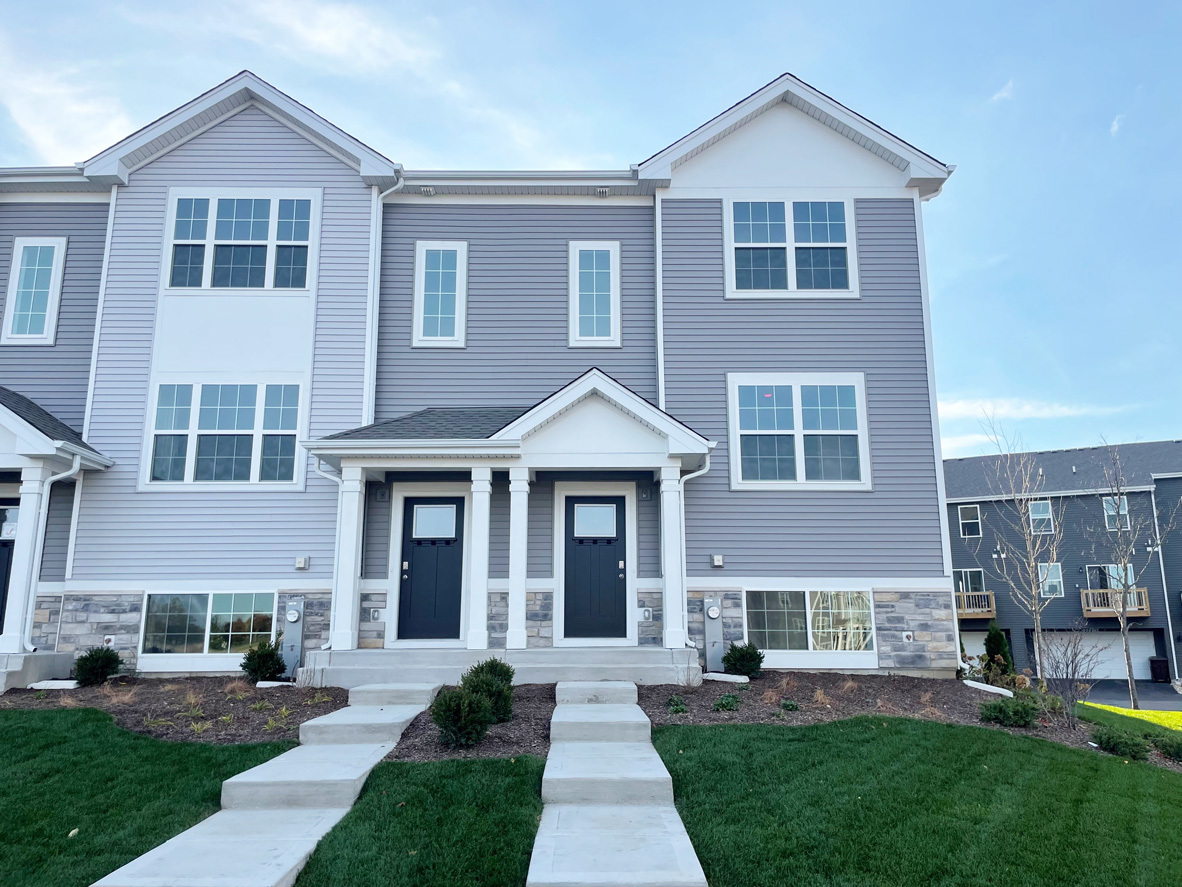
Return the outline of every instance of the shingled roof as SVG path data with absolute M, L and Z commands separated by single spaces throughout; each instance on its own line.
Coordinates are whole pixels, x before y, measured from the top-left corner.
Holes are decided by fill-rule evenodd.
M 488 438 L 530 410 L 532 406 L 515 407 L 463 407 L 429 408 L 398 417 L 327 436 L 324 440 L 479 440 Z
M 1106 487 L 1104 467 L 1111 462 L 1107 446 L 1031 452 L 1036 465 L 1042 469 L 1044 480 L 1043 488 L 1049 493 L 1100 490 Z M 1182 441 L 1170 440 L 1113 445 L 1118 451 L 1126 485 L 1133 487 L 1153 485 L 1152 474 L 1182 473 Z M 946 494 L 949 499 L 996 496 L 1001 492 L 997 488 L 998 455 L 945 460 L 944 465 Z
M 28 398 L 8 388 L 0 386 L 0 405 L 8 409 L 51 440 L 67 442 L 76 445 L 96 454 L 101 455 L 83 439 L 82 435 Z

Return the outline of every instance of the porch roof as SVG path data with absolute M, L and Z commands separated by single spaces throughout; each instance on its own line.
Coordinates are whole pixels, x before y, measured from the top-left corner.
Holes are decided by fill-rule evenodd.
M 441 407 L 424 409 L 405 415 L 327 436 L 324 440 L 481 440 L 487 439 L 530 410 L 532 406 L 515 407 Z
M 106 468 L 114 461 L 100 453 L 84 440 L 81 434 L 27 397 L 6 387 L 0 386 L 0 428 L 12 435 L 14 452 L 20 455 L 35 457 L 52 457 L 71 458 L 76 455 L 81 457 L 84 467 L 93 468 Z

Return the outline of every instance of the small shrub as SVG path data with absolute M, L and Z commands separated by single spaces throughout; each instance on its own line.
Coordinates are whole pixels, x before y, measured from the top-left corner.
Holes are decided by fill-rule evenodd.
M 487 697 L 463 687 L 443 689 L 431 704 L 430 711 L 432 720 L 440 730 L 442 742 L 449 747 L 461 748 L 474 746 L 483 739 L 493 719 L 492 707 Z
M 213 724 L 209 721 L 194 721 L 190 724 L 190 728 L 193 733 L 199 735 L 209 729 Z
M 304 706 L 309 706 L 331 701 L 332 697 L 329 695 L 319 691 L 313 696 L 303 702 Z
M 991 672 L 998 672 L 1002 674 L 1012 674 L 1014 670 L 1013 661 L 1007 638 L 995 620 L 990 620 L 984 644 L 987 660 L 983 669 L 987 675 Z
M 1092 733 L 1092 740 L 1105 752 L 1128 759 L 1143 761 L 1148 759 L 1149 743 L 1146 739 L 1124 730 L 1106 725 L 1100 725 Z
M 47 691 L 43 690 L 39 690 L 34 693 L 34 699 L 39 701 L 44 700 L 48 697 Z
M 781 700 L 780 706 L 783 711 L 789 711 L 793 712 L 801 710 L 799 704 L 793 700 L 787 699 Z
M 814 704 L 818 705 L 831 706 L 831 699 L 825 694 L 824 688 L 817 688 L 814 692 L 813 700 Z
M 244 656 L 240 667 L 250 680 L 256 683 L 260 681 L 276 681 L 287 673 L 287 667 L 282 658 L 280 637 L 273 642 L 264 640 L 251 647 Z
M 1178 735 L 1169 735 L 1155 734 L 1151 739 L 1152 743 L 1162 755 L 1174 761 L 1182 762 L 1182 734 Z
M 714 703 L 713 706 L 713 711 L 734 711 L 739 709 L 740 705 L 740 700 L 737 694 L 732 693 L 722 694 Z
M 270 717 L 264 726 L 263 729 L 268 732 L 284 729 L 289 729 L 289 726 L 282 720 L 275 717 Z
M 755 679 L 761 675 L 764 655 L 752 641 L 744 644 L 732 644 L 723 657 L 723 663 L 726 673 L 740 675 Z
M 513 689 L 511 684 L 504 682 L 487 671 L 470 671 L 463 676 L 460 685 L 461 689 L 483 696 L 489 701 L 494 723 L 503 723 L 512 719 L 513 709 Z
M 503 660 L 494 657 L 476 664 L 469 668 L 464 677 L 479 675 L 484 675 L 505 685 L 512 686 L 515 674 L 515 669 Z
M 1017 697 L 1004 697 L 993 701 L 982 703 L 980 707 L 980 719 L 985 722 L 996 723 L 1002 726 L 1031 728 L 1035 726 L 1039 712 L 1039 706 L 1031 700 Z
M 229 725 L 233 722 L 233 717 L 232 713 L 227 715 L 223 715 L 218 718 L 219 722 L 225 725 Z
M 87 651 L 77 658 L 74 664 L 73 676 L 80 686 L 94 686 L 102 684 L 110 677 L 118 672 L 123 663 L 120 654 L 112 648 L 106 647 L 95 647 Z
M 250 704 L 249 708 L 253 711 L 259 712 L 274 708 L 273 704 L 264 700 L 263 700 Z
M 766 705 L 775 705 L 781 700 L 781 695 L 779 691 L 773 688 L 770 688 L 763 691 L 760 697 L 762 703 Z
M 675 694 L 669 697 L 666 703 L 666 707 L 671 714 L 679 714 L 688 712 L 688 708 L 683 697 Z

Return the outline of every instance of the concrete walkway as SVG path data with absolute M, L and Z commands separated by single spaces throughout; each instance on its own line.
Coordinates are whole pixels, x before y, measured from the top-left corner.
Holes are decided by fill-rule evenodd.
M 96 882 L 92 887 L 290 887 L 320 839 L 349 811 L 372 768 L 394 747 L 407 725 L 428 706 L 440 687 L 434 684 L 387 684 L 358 687 L 350 691 L 350 706 L 301 724 L 299 747 L 223 782 L 221 811 Z
M 651 742 L 651 724 L 637 704 L 637 686 L 626 681 L 560 682 L 556 689 L 557 706 L 551 721 L 551 745 L 543 778 L 542 795 L 545 805 L 530 864 L 526 887 L 706 887 L 705 876 L 674 805 L 671 777 Z

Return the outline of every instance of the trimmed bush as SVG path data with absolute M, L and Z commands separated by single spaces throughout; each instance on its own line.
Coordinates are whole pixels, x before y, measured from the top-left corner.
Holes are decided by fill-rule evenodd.
M 1092 740 L 1105 752 L 1128 759 L 1142 761 L 1147 760 L 1150 744 L 1146 739 L 1124 730 L 1106 725 L 1100 725 L 1092 733 Z
M 440 730 L 441 740 L 447 747 L 464 748 L 474 746 L 484 738 L 493 719 L 492 705 L 486 696 L 461 687 L 442 689 L 430 706 L 431 719 Z
M 713 703 L 713 711 L 734 711 L 739 709 L 740 705 L 740 699 L 735 693 L 728 693 L 722 695 Z
M 461 689 L 483 696 L 489 701 L 494 724 L 510 721 L 513 715 L 513 689 L 511 684 L 505 683 L 486 671 L 476 672 L 470 671 L 463 676 L 460 685 Z
M 726 673 L 756 678 L 761 675 L 764 655 L 752 641 L 744 644 L 733 644 L 725 653 L 722 660 Z
M 683 697 L 675 694 L 669 697 L 666 703 L 666 707 L 671 714 L 679 714 L 688 712 L 688 708 Z
M 1027 728 L 1036 726 L 1039 709 L 1038 704 L 1028 699 L 1003 697 L 996 700 L 982 703 L 980 707 L 980 717 L 982 721 L 999 724 L 1008 727 L 1022 727 Z
M 484 675 L 508 686 L 512 686 L 515 674 L 514 668 L 501 659 L 493 657 L 471 666 L 465 674 L 464 678 L 476 675 Z
M 95 647 L 88 650 L 76 659 L 73 669 L 73 676 L 80 686 L 92 686 L 99 685 L 118 672 L 122 665 L 121 655 L 110 647 Z
M 794 712 L 800 710 L 799 704 L 793 700 L 785 699 L 781 701 L 780 707 L 784 711 Z
M 986 659 L 983 667 L 983 671 L 987 678 L 996 675 L 1009 675 L 1014 673 L 1013 661 L 1006 636 L 995 620 L 990 620 L 984 644 Z
M 273 642 L 264 640 L 251 647 L 244 656 L 240 667 L 250 680 L 256 684 L 260 681 L 275 681 L 286 675 L 287 667 L 281 655 L 281 635 Z
M 1162 755 L 1174 761 L 1182 762 L 1182 734 L 1176 735 L 1170 735 L 1154 734 L 1151 738 L 1152 743 Z

